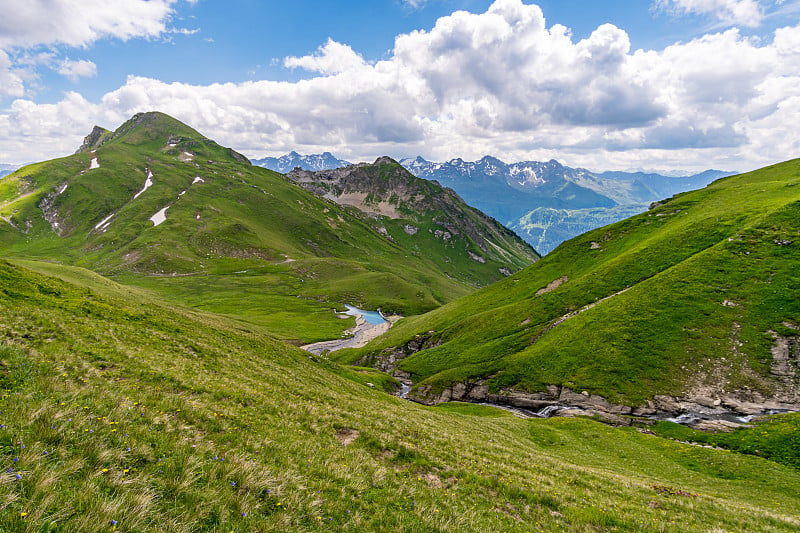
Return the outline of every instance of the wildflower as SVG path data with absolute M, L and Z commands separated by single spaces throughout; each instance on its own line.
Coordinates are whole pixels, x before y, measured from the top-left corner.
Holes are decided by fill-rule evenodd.
M 45 451 L 44 450 L 43 455 L 47 456 L 45 455 L 48 455 L 48 453 L 49 452 Z
M 16 480 L 21 480 L 21 476 L 20 474 L 16 474 Z
M 108 472 L 108 468 L 104 468 L 100 471 L 103 473 L 107 473 Z
M 14 461 L 15 463 L 19 461 L 19 459 L 20 458 L 16 457 L 13 459 L 13 463 Z
M 129 469 L 124 469 L 123 472 L 123 474 L 125 474 L 129 473 Z
M 23 511 L 23 512 L 20 513 L 20 516 L 24 518 L 25 517 L 26 517 L 28 513 Z
M 242 517 L 246 517 L 246 512 L 242 512 Z
M 127 452 L 130 452 L 131 450 L 131 449 L 129 446 L 127 449 Z
M 13 468 L 9 467 L 7 470 L 7 473 L 13 473 Z
M 231 481 L 231 486 L 234 487 L 235 487 L 236 483 L 235 481 Z

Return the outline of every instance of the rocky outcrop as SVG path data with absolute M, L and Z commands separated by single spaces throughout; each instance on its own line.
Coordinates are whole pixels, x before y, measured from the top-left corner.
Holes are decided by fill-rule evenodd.
M 410 378 L 409 375 L 401 373 L 396 370 L 399 362 L 413 354 L 424 349 L 433 348 L 441 344 L 434 331 L 430 331 L 423 335 L 416 335 L 414 339 L 400 346 L 386 349 L 374 354 L 370 354 L 360 359 L 356 364 L 359 366 L 370 366 L 378 369 L 384 372 L 391 373 L 397 377 Z
M 83 153 L 95 150 L 99 147 L 106 141 L 111 138 L 112 132 L 99 126 L 95 125 L 89 135 L 85 137 L 82 144 L 75 153 Z
M 661 419 L 684 419 L 692 427 L 717 431 L 726 431 L 744 423 L 726 419 L 779 412 L 800 410 L 800 402 L 785 403 L 774 399 L 766 399 L 751 392 L 733 392 L 716 399 L 679 397 L 657 395 L 643 405 L 636 407 L 614 403 L 601 396 L 584 391 L 578 392 L 567 387 L 548 385 L 545 391 L 532 393 L 516 390 L 502 390 L 496 393 L 490 392 L 486 379 L 474 382 L 454 384 L 442 390 L 434 390 L 431 385 L 423 384 L 412 389 L 405 397 L 419 403 L 430 405 L 451 401 L 470 402 L 512 407 L 532 416 L 589 416 L 613 425 L 630 425 L 635 418 L 642 417 Z

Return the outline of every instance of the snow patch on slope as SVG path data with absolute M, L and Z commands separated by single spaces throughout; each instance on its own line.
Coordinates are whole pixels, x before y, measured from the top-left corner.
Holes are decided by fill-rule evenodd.
M 162 223 L 166 220 L 166 211 L 172 205 L 168 205 L 157 212 L 149 219 L 154 223 L 154 227 Z
M 133 198 L 134 200 L 147 190 L 153 184 L 152 177 L 153 179 L 153 174 L 149 168 L 146 171 L 146 180 L 143 187 L 139 192 L 135 194 Z

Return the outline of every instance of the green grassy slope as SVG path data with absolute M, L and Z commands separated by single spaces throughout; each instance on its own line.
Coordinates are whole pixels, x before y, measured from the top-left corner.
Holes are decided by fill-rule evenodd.
M 342 360 L 373 359 L 415 340 L 426 348 L 401 361 L 398 366 L 433 394 L 452 384 L 488 378 L 490 390 L 512 389 L 541 392 L 548 383 L 596 393 L 616 402 L 637 406 L 659 394 L 680 396 L 706 386 L 713 395 L 734 391 L 797 399 L 798 385 L 772 376 L 772 348 L 780 337 L 790 345 L 797 342 L 800 315 L 800 159 L 718 181 L 703 190 L 678 195 L 648 212 L 569 240 L 533 266 L 501 282 L 424 315 L 403 320 L 387 334 L 360 351 L 342 353 Z
M 465 252 L 428 238 L 421 249 L 403 240 L 390 241 L 380 230 L 384 223 L 357 210 L 326 201 L 293 184 L 277 173 L 251 166 L 243 156 L 208 139 L 182 123 L 158 112 L 137 115 L 112 133 L 99 131 L 96 139 L 75 155 L 24 167 L 0 182 L 0 250 L 6 255 L 55 260 L 83 266 L 125 282 L 159 290 L 178 301 L 251 321 L 283 338 L 310 341 L 336 336 L 353 322 L 339 319 L 330 310 L 347 302 L 403 315 L 427 311 L 501 277 L 497 263 L 482 265 L 468 259 Z M 166 207 L 166 220 L 157 226 L 149 219 Z M 528 263 L 528 258 L 512 256 L 511 271 Z M 151 173 L 151 186 L 143 190 Z
M 25 263 L 55 278 L 0 260 L 0 530 L 11 531 L 599 531 L 796 531 L 799 527 L 798 471 L 760 458 L 677 443 L 651 435 L 577 419 L 526 420 L 493 414 L 490 410 L 430 408 L 404 401 L 342 376 L 355 374 L 263 336 L 258 330 L 221 317 L 168 305 L 146 291 L 118 285 L 85 270 L 49 264 Z

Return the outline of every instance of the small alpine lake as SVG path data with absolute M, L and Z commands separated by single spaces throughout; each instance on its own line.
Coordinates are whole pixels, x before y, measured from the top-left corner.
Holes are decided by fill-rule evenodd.
M 386 322 L 386 321 L 383 317 L 379 311 L 369 311 L 363 310 L 354 306 L 346 305 L 347 310 L 345 314 L 354 316 L 361 315 L 369 324 L 376 325 Z

